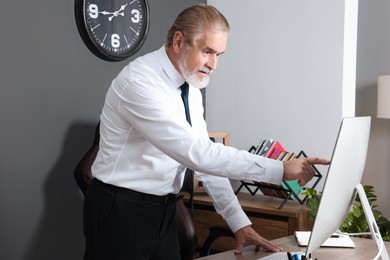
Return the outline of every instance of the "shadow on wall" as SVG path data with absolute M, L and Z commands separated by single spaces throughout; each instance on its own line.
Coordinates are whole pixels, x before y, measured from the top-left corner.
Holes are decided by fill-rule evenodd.
M 44 186 L 45 206 L 44 213 L 41 220 L 38 225 L 24 260 L 59 260 L 82 259 L 84 251 L 84 242 L 82 220 L 82 215 L 83 197 L 73 177 L 73 171 L 79 161 L 92 144 L 93 140 L 96 123 L 91 123 L 79 122 L 71 125 L 67 132 L 63 146 L 63 150 L 58 160 L 50 172 Z

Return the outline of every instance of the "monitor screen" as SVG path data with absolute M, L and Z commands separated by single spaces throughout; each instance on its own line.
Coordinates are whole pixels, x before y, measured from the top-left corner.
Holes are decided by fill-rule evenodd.
M 342 120 L 338 135 L 326 177 L 317 213 L 306 252 L 306 256 L 314 253 L 341 225 L 346 217 L 356 196 L 356 187 L 361 181 L 365 166 L 367 152 L 370 132 L 371 117 L 350 117 Z

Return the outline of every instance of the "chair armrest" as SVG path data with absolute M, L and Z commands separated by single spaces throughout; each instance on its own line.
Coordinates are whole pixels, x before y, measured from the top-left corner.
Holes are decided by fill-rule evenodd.
M 210 251 L 212 245 L 215 240 L 221 237 L 230 237 L 235 238 L 234 234 L 231 230 L 228 225 L 224 224 L 217 224 L 209 227 L 209 235 L 205 241 L 200 252 L 200 257 L 206 256 L 209 255 Z

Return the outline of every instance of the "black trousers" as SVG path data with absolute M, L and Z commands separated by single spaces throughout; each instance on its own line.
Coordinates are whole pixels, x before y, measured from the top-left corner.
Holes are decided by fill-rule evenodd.
M 180 260 L 180 251 L 175 221 L 176 205 L 175 195 L 161 196 L 149 195 L 110 185 L 94 179 L 89 188 L 84 201 L 84 232 L 86 241 L 85 260 Z

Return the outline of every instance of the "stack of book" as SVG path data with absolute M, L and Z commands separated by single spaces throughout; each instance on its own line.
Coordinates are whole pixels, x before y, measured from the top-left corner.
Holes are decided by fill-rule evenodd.
M 255 195 L 259 189 L 264 195 L 276 197 L 280 198 L 284 200 L 279 208 L 282 208 L 285 203 L 289 200 L 293 200 L 295 199 L 299 201 L 299 203 L 304 204 L 306 197 L 302 199 L 298 196 L 305 187 L 298 185 L 298 180 L 291 180 L 287 181 L 283 181 L 279 185 L 262 182 L 251 182 L 241 181 L 241 184 L 236 191 L 236 195 L 244 186 L 252 195 Z M 262 139 L 257 147 L 252 146 L 249 152 L 262 156 L 273 159 L 282 161 L 291 160 L 302 157 L 307 157 L 305 153 L 301 151 L 297 154 L 290 152 L 286 151 L 279 141 L 276 141 L 271 138 Z M 317 179 L 314 184 L 311 188 L 314 188 L 318 183 L 322 177 L 322 176 L 315 166 L 312 166 L 316 172 L 315 176 Z M 254 185 L 255 189 L 254 191 L 249 187 Z
M 305 155 L 302 151 L 298 154 L 291 152 L 287 152 L 284 148 L 279 141 L 276 141 L 271 138 L 266 138 L 261 141 L 256 149 L 254 149 L 254 153 L 267 158 L 284 161 L 291 160 L 300 157 Z M 293 180 L 289 181 L 284 181 L 279 185 L 272 184 L 263 182 L 253 182 L 257 184 L 261 192 L 266 195 L 277 197 L 284 199 L 295 199 L 300 193 L 304 187 L 299 185 L 297 180 Z

